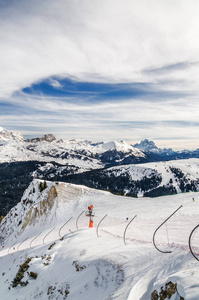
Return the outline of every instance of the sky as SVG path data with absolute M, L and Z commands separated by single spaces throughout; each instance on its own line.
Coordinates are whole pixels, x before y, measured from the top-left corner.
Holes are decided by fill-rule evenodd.
M 155 141 L 157 146 L 178 149 L 194 149 L 199 148 L 198 136 L 199 130 L 199 104 L 198 100 L 199 90 L 199 20 L 198 16 L 199 4 L 198 0 L 170 0 L 166 1 L 152 0 L 55 0 L 0 0 L 0 126 L 8 130 L 19 131 L 26 137 L 34 137 L 49 133 L 54 134 L 57 138 L 70 139 L 84 139 L 96 141 L 124 140 L 134 143 L 146 138 Z

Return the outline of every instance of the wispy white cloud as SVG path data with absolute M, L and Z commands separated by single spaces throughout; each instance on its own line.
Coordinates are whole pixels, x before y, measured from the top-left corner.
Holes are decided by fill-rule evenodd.
M 198 0 L 171 0 L 165 1 L 149 0 L 83 0 L 42 0 L 0 1 L 0 91 L 1 125 L 6 127 L 17 126 L 23 132 L 45 133 L 47 129 L 55 134 L 63 135 L 64 129 L 70 137 L 102 139 L 105 132 L 108 139 L 132 139 L 137 140 L 143 138 L 182 139 L 189 136 L 194 140 L 198 133 L 197 125 L 199 108 L 197 96 L 199 91 L 199 42 L 198 38 L 199 26 L 199 20 L 198 16 L 199 4 Z M 89 99 L 81 96 L 81 92 L 76 91 L 80 96 L 62 98 L 39 95 L 24 95 L 20 90 L 44 79 L 51 78 L 49 82 L 51 86 L 57 89 L 62 89 L 59 79 L 65 77 L 84 82 L 123 83 L 136 83 L 151 84 L 154 90 L 161 91 L 162 98 L 154 98 L 150 95 L 144 97 L 129 99 L 124 98 L 102 101 L 92 101 L 93 93 Z M 176 97 L 162 94 L 168 91 L 182 94 Z M 185 127 L 182 122 L 187 122 Z M 4 103 L 8 105 L 5 109 Z
M 54 79 L 50 79 L 49 82 L 52 87 L 57 88 L 61 88 L 62 86 L 59 81 L 58 81 Z
M 198 39 L 199 23 L 197 12 L 199 7 L 198 1 L 192 0 L 191 4 L 184 0 L 175 0 L 163 2 L 155 0 L 150 1 L 128 0 L 123 1 L 119 0 L 100 1 L 94 0 L 79 1 L 59 0 L 23 1 L 13 1 L 11 5 L 2 6 L 0 12 L 0 37 L 1 41 L 0 52 L 0 91 L 1 95 L 7 95 L 20 88 L 31 85 L 35 81 L 54 75 L 73 77 L 83 81 L 124 82 L 152 82 L 170 78 L 170 72 L 162 74 L 158 72 L 148 73 L 142 71 L 151 68 L 161 69 L 167 66 L 195 62 L 199 62 L 199 43 Z M 190 86 L 198 91 L 198 66 L 192 65 L 190 67 L 172 72 L 172 80 L 185 80 L 186 84 L 180 88 L 184 89 Z
M 180 148 L 185 148 L 189 146 L 197 148 L 197 141 L 199 125 L 198 117 L 199 105 L 197 98 L 177 99 L 164 99 L 164 102 L 152 101 L 152 99 L 121 99 L 121 101 L 112 101 L 92 103 L 88 100 L 83 102 L 77 98 L 73 98 L 55 99 L 51 97 L 37 96 L 38 97 L 22 95 L 13 99 L 13 103 L 20 109 L 18 113 L 13 111 L 11 113 L 1 117 L 2 124 L 8 129 L 13 126 L 26 135 L 41 135 L 50 132 L 61 138 L 76 138 L 96 140 L 110 140 L 114 139 L 135 141 L 136 142 L 144 138 L 150 138 L 159 141 L 159 144 L 165 146 L 165 139 L 168 145 Z M 186 144 L 181 143 L 185 141 L 185 136 L 187 140 Z
M 101 120 L 106 119 L 111 121 L 128 122 L 135 121 L 139 122 L 162 121 L 176 121 L 197 122 L 198 120 L 199 105 L 198 98 L 195 96 L 183 98 L 173 98 L 175 99 L 166 98 L 162 101 L 154 100 L 148 96 L 148 99 L 139 99 L 135 98 L 129 99 L 109 100 L 101 102 L 99 101 L 90 101 L 90 99 L 84 99 L 82 102 L 81 96 L 75 97 L 66 97 L 59 98 L 53 97 L 25 95 L 21 93 L 18 97 L 10 98 L 10 103 L 14 104 L 27 112 L 34 111 L 34 113 L 42 112 L 47 114 L 64 115 L 64 116 L 71 115 L 85 115 L 91 118 L 94 116 Z

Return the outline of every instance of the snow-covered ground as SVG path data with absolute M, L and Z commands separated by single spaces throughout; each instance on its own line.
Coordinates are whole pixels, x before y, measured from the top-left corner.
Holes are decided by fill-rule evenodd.
M 157 176 L 161 177 L 161 181 L 158 187 L 166 186 L 171 185 L 175 188 L 177 193 L 181 193 L 179 177 L 175 173 L 175 169 L 181 172 L 180 176 L 182 176 L 185 184 L 189 183 L 189 185 L 193 181 L 199 185 L 199 158 L 189 158 L 191 159 L 174 160 L 162 162 L 153 162 L 141 164 L 137 165 L 138 164 L 125 165 L 108 168 L 106 171 L 108 173 L 110 172 L 116 174 L 114 175 L 118 177 L 126 173 L 133 180 L 131 181 L 142 180 L 145 176 L 149 178 L 152 176 Z M 140 189 L 140 195 L 142 195 L 142 191 Z
M 116 196 L 110 193 L 65 183 L 57 183 L 47 182 L 47 188 L 40 192 L 39 187 L 40 181 L 34 180 L 24 194 L 21 202 L 5 217 L 0 226 L 2 239 L 1 246 L 5 246 L 0 252 L 0 291 L 1 299 L 17 300 L 34 299 L 68 299 L 77 300 L 82 299 L 89 300 L 94 299 L 151 300 L 151 293 L 155 290 L 160 291 L 161 287 L 170 281 L 177 284 L 177 291 L 170 299 L 180 299 L 180 296 L 187 300 L 199 300 L 199 262 L 191 254 L 188 245 L 189 236 L 193 228 L 199 223 L 199 193 L 188 193 L 156 198 L 135 198 Z M 27 269 L 21 282 L 30 282 L 25 286 L 12 287 L 12 283 L 20 267 L 28 258 L 32 258 Z M 173 251 L 170 253 L 162 253 L 156 250 L 152 242 L 154 232 L 159 225 L 181 205 L 183 206 L 156 232 L 155 241 L 158 248 L 163 251 Z M 93 203 L 95 214 L 93 228 L 88 228 L 89 218 L 82 212 Z M 195 254 L 199 253 L 199 229 L 192 237 L 192 246 Z M 137 215 L 127 229 L 124 242 L 124 232 L 128 222 Z M 31 278 L 31 272 L 37 273 L 37 279 Z M 104 219 L 97 230 L 97 225 L 107 213 Z M 60 240 L 61 235 L 64 239 Z M 69 220 L 68 224 L 64 225 Z

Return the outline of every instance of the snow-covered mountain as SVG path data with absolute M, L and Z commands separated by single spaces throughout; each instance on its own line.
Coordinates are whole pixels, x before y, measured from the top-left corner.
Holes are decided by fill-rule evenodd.
M 11 140 L 18 141 L 23 141 L 24 139 L 23 135 L 21 133 L 17 132 L 12 132 L 8 131 L 5 129 L 1 127 L 0 128 L 0 145 L 2 142 L 9 141 L 13 141 Z
M 47 134 L 42 137 L 38 138 L 24 140 L 22 135 L 2 130 L 2 139 L 3 141 L 0 145 L 0 163 L 22 161 L 42 161 L 49 162 L 53 161 L 60 164 L 65 165 L 65 164 L 77 166 L 79 169 L 86 170 L 94 169 L 112 165 L 117 165 L 127 163 L 145 162 L 147 158 L 143 152 L 123 141 L 119 142 L 115 141 L 109 142 L 103 142 L 95 143 L 87 141 L 81 141 L 79 142 L 75 140 L 68 141 L 58 140 L 51 134 Z
M 110 299 L 125 300 L 137 300 L 162 299 L 157 297 L 164 293 L 166 299 L 199 300 L 198 280 L 199 281 L 198 262 L 191 254 L 188 244 L 188 239 L 193 228 L 198 224 L 199 212 L 198 206 L 199 200 L 199 192 L 155 198 L 145 198 L 139 199 L 128 197 L 115 196 L 108 192 L 95 190 L 82 186 L 58 182 L 47 182 L 34 180 L 25 192 L 20 203 L 10 211 L 0 224 L 1 236 L 0 266 L 1 270 L 0 282 L 1 298 L 12 300 L 38 299 L 42 300 L 51 299 L 90 300 L 94 298 L 100 300 Z M 166 254 L 157 251 L 153 244 L 153 235 L 157 227 L 178 208 L 178 211 L 158 231 L 155 237 L 155 242 L 158 249 L 171 252 Z M 94 204 L 94 228 L 88 228 L 89 218 L 84 214 L 90 204 Z M 197 231 L 191 241 L 191 245 L 196 257 L 198 252 L 199 235 Z M 127 226 L 134 217 L 134 220 Z
M 29 185 L 33 178 L 62 181 L 85 185 L 103 190 L 109 190 L 114 193 L 119 194 L 124 194 L 136 197 L 140 195 L 157 196 L 181 192 L 198 190 L 198 177 L 197 172 L 192 179 L 188 177 L 189 169 L 185 167 L 185 171 L 181 170 L 183 174 L 179 175 L 174 162 L 178 163 L 177 158 L 183 159 L 183 157 L 199 157 L 199 150 L 179 152 L 171 155 L 167 152 L 156 147 L 154 142 L 145 140 L 142 144 L 146 146 L 141 150 L 136 148 L 123 141 L 102 142 L 94 143 L 90 141 L 80 141 L 72 140 L 68 141 L 58 140 L 51 134 L 47 134 L 43 137 L 26 140 L 15 138 L 16 134 L 8 133 L 8 138 L 0 143 L 0 215 L 4 215 L 20 200 L 25 188 Z M 170 163 L 174 166 L 168 166 L 168 174 L 162 166 L 159 171 L 155 167 L 156 163 L 151 163 L 151 166 L 140 164 L 151 162 L 168 161 L 172 158 L 176 161 Z M 165 174 L 170 176 L 167 182 L 164 180 Z M 140 170 L 139 172 L 129 171 L 130 169 L 135 170 Z M 190 162 L 182 161 L 186 166 Z M 133 172 L 139 175 L 132 177 Z M 148 145 L 150 151 L 146 151 Z M 115 167 L 110 170 L 109 167 Z
M 42 178 L 47 175 L 50 180 L 55 179 L 55 176 L 61 176 L 62 178 L 71 174 L 81 173 L 92 170 L 101 169 L 107 166 L 118 165 L 125 163 L 136 163 L 146 161 L 146 157 L 143 152 L 134 148 L 125 142 L 106 142 L 95 143 L 88 141 L 77 141 L 73 140 L 69 141 L 57 140 L 52 134 L 48 134 L 43 137 L 26 140 L 16 140 L 12 138 L 3 141 L 0 145 L 0 200 L 0 215 L 5 215 L 7 211 L 17 203 L 20 199 L 24 190 L 34 178 Z M 10 134 L 11 138 L 15 134 Z
M 134 144 L 134 147 L 141 150 L 146 151 L 157 151 L 158 149 L 158 148 L 153 141 L 148 141 L 150 140 L 146 139 L 144 140 L 139 143 Z
M 82 171 L 120 165 L 150 162 L 155 161 L 161 161 L 177 159 L 194 158 L 199 158 L 199 149 L 192 151 L 188 150 L 178 151 L 174 151 L 170 148 L 161 149 L 156 146 L 154 142 L 146 139 L 138 143 L 133 146 L 124 141 L 114 141 L 93 143 L 92 141 L 80 141 L 72 140 L 68 141 L 58 140 L 51 134 L 47 134 L 42 137 L 24 140 L 23 136 L 19 133 L 11 132 L 1 128 L 0 133 L 0 163 L 22 161 L 30 161 L 55 162 L 64 165 L 72 165 L 78 167 L 80 172 Z
M 123 165 L 115 167 L 96 169 L 84 172 L 75 166 L 69 165 L 62 165 L 52 162 L 50 163 L 34 161 L 24 162 L 19 162 L 7 164 L 1 164 L 0 183 L 0 194 L 1 198 L 0 207 L 0 215 L 4 215 L 15 205 L 19 202 L 25 189 L 34 178 L 52 181 L 60 181 L 83 185 L 102 190 L 108 190 L 114 194 L 138 197 L 148 196 L 149 197 L 156 197 L 160 196 L 199 190 L 199 159 L 188 159 L 184 160 L 177 160 L 165 162 L 161 162 L 141 164 Z
M 152 141 L 146 141 L 136 148 L 123 141 L 102 142 L 96 143 L 88 141 L 67 141 L 57 140 L 50 134 L 40 138 L 25 140 L 16 133 L 6 133 L 6 129 L 0 129 L 0 195 L 1 201 L 0 210 L 2 215 L 9 212 L 0 224 L 0 240 L 1 244 L 0 259 L 1 274 L 0 279 L 0 292 L 2 299 L 16 300 L 35 299 L 54 299 L 89 300 L 95 298 L 101 300 L 110 299 L 127 300 L 155 300 L 163 294 L 174 300 L 199 300 L 198 275 L 198 261 L 192 256 L 187 242 L 191 231 L 198 223 L 199 212 L 198 208 L 199 196 L 199 158 L 183 159 L 181 158 L 199 157 L 199 150 L 192 151 L 173 152 L 168 149 L 159 149 Z M 154 230 L 181 205 L 184 206 L 157 233 L 156 240 L 158 247 L 171 253 L 164 254 L 157 251 L 152 244 Z M 94 228 L 88 228 L 88 218 L 84 212 L 91 203 L 95 208 Z M 199 235 L 195 234 L 192 241 L 194 253 L 199 253 Z M 123 239 L 126 226 L 135 217 L 128 229 L 125 244 Z M 103 190 L 109 190 L 116 194 L 129 196 L 130 197 L 117 196 Z M 19 197 L 29 184 L 20 202 Z M 159 197 L 158 196 L 179 193 L 171 196 Z M 182 160 L 164 161 L 173 158 Z M 97 226 L 104 216 L 99 228 Z
M 49 180 L 62 180 L 68 182 L 82 184 L 94 188 L 104 190 L 108 190 L 115 194 L 137 197 L 144 197 L 142 196 L 154 197 L 179 193 L 194 191 L 199 191 L 199 159 L 187 159 L 185 160 L 175 160 L 173 161 L 126 165 L 91 171 L 85 173 L 62 175 L 62 173 L 53 175 L 53 169 L 42 172 L 38 169 L 35 174 L 36 178 L 41 178 Z
M 156 154 L 157 156 L 164 157 L 166 161 L 167 159 L 167 158 L 169 155 L 171 160 L 176 157 L 177 160 L 179 154 L 185 152 L 186 152 L 186 150 L 182 151 L 174 151 L 170 148 L 164 148 L 162 149 L 157 147 L 153 141 L 149 141 L 148 139 L 144 139 L 146 140 L 142 141 L 139 143 L 134 144 L 133 147 L 137 148 L 145 152 L 146 153 Z M 189 154 L 191 151 L 189 152 L 188 150 Z M 184 158 L 186 158 L 185 156 Z
M 163 162 L 148 163 L 144 164 L 123 166 L 122 168 L 118 167 L 113 167 L 106 170 L 108 178 L 112 175 L 116 177 L 122 178 L 127 177 L 129 180 L 129 189 L 127 185 L 123 190 L 123 194 L 131 194 L 134 186 L 137 193 L 133 193 L 136 196 L 148 196 L 152 197 L 192 191 L 199 191 L 199 159 L 188 159 L 186 160 L 178 160 Z

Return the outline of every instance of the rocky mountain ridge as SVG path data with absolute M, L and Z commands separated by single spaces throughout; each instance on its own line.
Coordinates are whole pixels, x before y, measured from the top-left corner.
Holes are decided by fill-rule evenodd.
M 108 166 L 130 163 L 138 163 L 147 161 L 146 154 L 123 141 L 117 142 L 118 141 L 93 143 L 88 141 L 78 141 L 72 140 L 68 141 L 58 140 L 51 134 L 44 135 L 44 137 L 24 140 L 16 140 L 12 138 L 13 134 L 10 134 L 10 139 L 5 140 L 0 146 L 0 163 L 22 161 L 43 161 L 47 162 L 54 161 L 63 165 L 68 164 L 74 165 L 83 170 L 88 170 L 100 168 Z M 0 139 L 1 141 L 1 134 Z
M 199 158 L 199 149 L 192 151 L 191 150 L 175 151 L 169 148 L 162 149 L 157 147 L 154 142 L 146 139 L 134 145 L 130 145 L 124 141 L 119 141 L 99 142 L 95 143 L 91 141 L 81 141 L 71 140 L 69 141 L 57 140 L 53 134 L 47 134 L 41 137 L 25 140 L 20 133 L 9 132 L 2 128 L 0 132 L 0 163 L 20 161 L 42 161 L 49 162 L 54 161 L 61 164 L 70 164 L 76 166 L 84 171 L 89 170 L 120 165 L 151 162 L 156 161 L 165 161 L 178 159 Z
M 24 141 L 32 143 L 37 142 L 45 141 L 47 142 L 51 142 L 56 140 L 55 136 L 52 134 L 46 134 L 42 137 L 40 137 L 29 139 L 27 139 Z
M 155 145 L 156 144 L 152 141 L 148 141 L 150 140 L 146 139 L 144 140 L 139 143 L 137 143 L 133 145 L 134 147 L 139 149 L 143 151 L 155 151 L 160 149 Z
M 141 195 L 147 195 L 152 197 L 157 196 L 198 190 L 198 173 L 197 161 L 199 154 L 199 150 L 179 152 L 173 152 L 169 154 L 166 150 L 157 148 L 154 142 L 146 140 L 141 143 L 142 150 L 134 147 L 123 141 L 102 142 L 96 143 L 89 141 L 79 141 L 73 140 L 67 141 L 57 140 L 54 136 L 50 134 L 43 137 L 24 141 L 23 139 L 15 139 L 16 134 L 10 134 L 8 138 L 0 143 L 0 215 L 4 215 L 15 205 L 19 202 L 24 191 L 33 179 L 38 178 L 48 180 L 60 181 L 82 184 L 95 188 L 103 190 L 110 190 L 112 193 L 137 197 Z M 192 177 L 188 176 L 189 168 L 183 166 L 194 165 L 195 171 Z M 137 176 L 131 176 L 134 172 Z M 156 165 L 161 167 L 156 169 Z M 165 178 L 165 174 L 170 175 Z
M 0 143 L 6 141 L 12 140 L 17 141 L 24 141 L 24 138 L 22 134 L 18 132 L 13 131 L 12 133 L 12 131 L 8 131 L 5 129 L 1 127 L 0 128 Z

